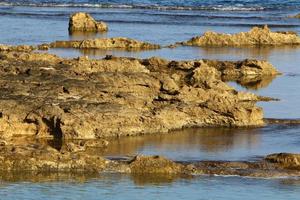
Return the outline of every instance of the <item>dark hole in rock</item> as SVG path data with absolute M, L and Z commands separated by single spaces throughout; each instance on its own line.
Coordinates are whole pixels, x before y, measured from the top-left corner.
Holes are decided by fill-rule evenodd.
M 70 94 L 69 90 L 67 88 L 63 87 L 63 92 L 69 94 Z
M 50 120 L 45 118 L 42 119 L 45 124 L 49 127 L 50 134 L 52 135 L 54 139 L 53 140 L 49 142 L 49 145 L 56 149 L 60 151 L 61 150 L 63 141 L 62 142 L 63 137 L 62 139 L 63 134 L 60 125 L 61 125 L 61 121 L 60 119 L 56 117 L 52 117 Z

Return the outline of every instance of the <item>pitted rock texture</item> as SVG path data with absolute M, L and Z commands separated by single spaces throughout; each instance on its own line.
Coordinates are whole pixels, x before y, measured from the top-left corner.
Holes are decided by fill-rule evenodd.
M 30 52 L 37 49 L 36 47 L 28 45 L 23 45 L 15 46 L 0 44 L 0 52 L 7 51 L 5 52 L 11 51 L 26 52 Z
M 71 33 L 74 32 L 78 31 L 85 32 L 104 32 L 108 31 L 108 27 L 106 23 L 102 22 L 103 21 L 98 22 L 89 14 L 81 12 L 77 13 L 72 14 L 69 20 L 69 30 Z
M 81 41 L 58 41 L 47 44 L 40 45 L 40 47 L 57 48 L 69 48 L 88 49 L 115 49 L 136 50 L 140 50 L 157 49 L 162 48 L 158 45 L 139 41 L 128 38 L 119 37 L 117 38 L 104 38 L 88 39 Z
M 274 46 L 279 45 L 300 45 L 300 37 L 296 33 L 292 32 L 272 32 L 266 25 L 264 28 L 254 27 L 248 32 L 244 32 L 233 34 L 227 34 L 212 32 L 207 32 L 202 36 L 198 36 L 193 38 L 186 42 L 178 43 L 178 44 L 190 46 L 200 46 L 204 47 L 211 46 L 257 46 L 270 45 Z
M 186 61 L 169 61 L 158 58 L 143 59 L 108 57 L 101 60 L 91 60 L 87 58 L 65 59 L 49 54 L 1 51 L 0 56 L 0 101 L 0 131 L 2 139 L 20 135 L 61 139 L 93 139 L 111 136 L 120 136 L 164 132 L 185 127 L 200 126 L 260 126 L 264 125 L 262 109 L 254 105 L 258 101 L 265 99 L 252 93 L 238 92 L 223 81 L 223 79 L 237 81 L 245 77 L 259 79 L 269 76 L 275 75 L 279 72 L 268 62 L 248 60 L 235 62 L 211 61 L 206 60 Z

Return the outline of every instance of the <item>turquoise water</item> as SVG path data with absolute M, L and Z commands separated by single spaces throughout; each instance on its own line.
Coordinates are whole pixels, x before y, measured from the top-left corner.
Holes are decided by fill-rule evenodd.
M 285 17 L 299 12 L 300 1 L 277 1 L 273 0 L 263 1 L 248 0 L 230 1 L 221 0 L 157 1 L 152 0 L 142 1 L 36 1 L 32 0 L 26 1 L 16 1 L 0 1 L 0 43 L 11 44 L 37 44 L 59 40 L 79 39 L 99 37 L 110 37 L 123 36 L 164 45 L 189 39 L 208 30 L 231 33 L 249 30 L 254 25 L 262 25 L 267 24 L 274 30 L 291 30 L 300 33 L 300 20 Z M 248 200 L 255 199 L 299 199 L 300 191 L 300 180 L 291 178 L 275 179 L 256 179 L 236 177 L 147 177 L 138 177 L 113 174 L 85 176 L 38 175 L 26 176 L 22 175 L 6 176 L 0 176 L 0 199 L 184 199 L 243 199 Z M 212 160 L 256 160 L 267 154 L 277 152 L 300 152 L 300 126 L 270 126 L 265 128 L 255 129 L 190 129 L 165 135 L 126 138 L 122 138 L 111 142 L 111 146 L 104 152 L 98 152 L 106 156 L 113 157 L 140 154 L 157 154 L 181 161 Z M 268 82 L 261 88 L 244 88 L 235 83 L 229 83 L 239 90 L 244 90 L 282 99 L 278 102 L 258 103 L 264 108 L 266 117 L 285 118 L 300 118 L 300 47 L 256 48 L 205 48 L 181 47 L 174 49 L 163 49 L 154 51 L 136 52 L 112 51 L 85 51 L 58 49 L 49 51 L 64 57 L 74 57 L 85 55 L 94 58 L 101 58 L 108 54 L 143 58 L 158 56 L 176 60 L 189 59 L 202 59 L 238 60 L 249 58 L 268 60 L 284 74 Z M 97 19 L 101 19 L 108 22 L 110 30 L 107 34 L 69 36 L 67 29 L 69 14 L 76 11 L 85 11 L 90 13 Z

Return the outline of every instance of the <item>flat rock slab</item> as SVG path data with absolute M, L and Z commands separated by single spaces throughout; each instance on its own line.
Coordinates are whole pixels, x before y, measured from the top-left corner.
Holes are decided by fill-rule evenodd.
M 104 38 L 88 39 L 80 41 L 59 41 L 53 42 L 49 44 L 43 44 L 38 46 L 38 48 L 42 50 L 46 50 L 50 48 L 68 48 L 89 49 L 114 49 L 135 50 L 142 50 L 161 49 L 160 45 L 153 44 L 132 39 L 128 38 L 118 37 L 116 38 Z
M 300 37 L 294 32 L 284 31 L 286 32 L 272 32 L 266 25 L 264 28 L 254 27 L 248 32 L 244 32 L 233 34 L 227 34 L 212 32 L 207 32 L 202 36 L 198 36 L 191 39 L 185 42 L 179 43 L 171 46 L 181 45 L 206 47 L 213 46 L 238 46 L 236 47 L 245 46 L 263 46 L 270 45 L 268 46 L 291 45 L 300 45 Z

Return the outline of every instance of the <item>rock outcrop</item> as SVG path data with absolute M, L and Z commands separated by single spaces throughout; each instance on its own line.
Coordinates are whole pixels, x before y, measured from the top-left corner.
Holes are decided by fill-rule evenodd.
M 103 21 L 98 22 L 92 18 L 92 16 L 86 13 L 80 12 L 78 13 L 76 13 L 72 14 L 69 20 L 69 29 L 70 33 L 78 31 L 83 32 L 104 32 L 108 31 L 108 27 L 106 23 L 102 22 Z
M 160 45 L 153 44 L 139 41 L 128 38 L 125 38 L 120 37 L 116 38 L 105 38 L 89 39 L 81 41 L 58 41 L 48 44 L 44 44 L 41 46 L 47 46 L 50 48 L 70 48 L 89 49 L 112 49 L 117 48 L 115 49 L 136 50 L 142 50 L 157 49 L 161 48 Z
M 195 126 L 264 126 L 262 109 L 254 105 L 265 98 L 249 93 L 239 92 L 230 86 L 224 81 L 238 81 L 242 79 L 264 79 L 264 77 L 274 76 L 279 73 L 272 65 L 265 61 L 247 60 L 234 62 L 224 61 L 199 60 L 187 61 L 170 61 L 159 58 L 140 59 L 130 58 L 123 58 L 108 56 L 101 60 L 93 60 L 83 57 L 72 59 L 66 59 L 50 54 L 35 53 L 30 51 L 18 51 L 18 47 L 0 48 L 0 170 L 6 171 L 71 172 L 103 172 L 107 171 L 138 174 L 148 173 L 153 174 L 208 174 L 219 171 L 213 170 L 204 170 L 203 166 L 211 166 L 207 164 L 187 164 L 175 162 L 158 156 L 150 157 L 139 156 L 127 161 L 116 161 L 105 159 L 99 153 L 99 149 L 105 148 L 109 143 L 101 138 L 168 132 L 169 130 Z M 269 158 L 263 161 L 275 166 L 281 166 L 280 161 L 272 162 Z M 234 172 L 230 169 L 228 173 L 245 175 L 239 171 Z M 223 171 L 229 169 L 226 164 Z M 271 170 L 266 167 L 261 170 Z
M 272 32 L 266 25 L 264 28 L 254 27 L 248 32 L 244 32 L 233 34 L 225 34 L 213 32 L 207 32 L 202 36 L 195 37 L 186 42 L 179 43 L 176 45 L 199 46 L 205 47 L 210 46 L 249 46 L 278 45 L 300 45 L 300 37 L 296 33 L 292 32 Z
M 0 127 L 1 137 L 10 137 L 18 135 L 24 135 L 72 139 L 92 139 L 110 136 L 116 136 L 163 132 L 184 127 L 199 126 L 260 126 L 264 124 L 262 109 L 254 105 L 256 102 L 264 99 L 251 93 L 239 92 L 225 83 L 222 79 L 237 81 L 244 77 L 258 79 L 279 73 L 268 62 L 247 60 L 238 62 L 228 62 L 203 60 L 189 61 L 169 61 L 158 58 L 143 59 L 107 57 L 101 60 L 91 60 L 86 58 L 70 59 L 65 59 L 49 54 L 14 52 L 0 52 L 0 84 L 2 89 L 0 93 Z

